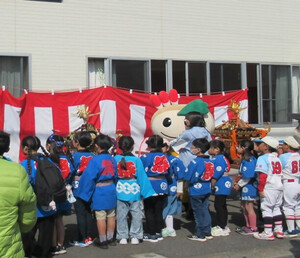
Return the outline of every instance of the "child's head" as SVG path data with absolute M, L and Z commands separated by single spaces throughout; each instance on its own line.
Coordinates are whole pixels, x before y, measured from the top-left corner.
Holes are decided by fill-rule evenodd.
M 210 155 L 214 155 L 213 156 L 224 153 L 225 149 L 225 145 L 222 141 L 218 140 L 212 140 L 210 143 L 210 147 L 208 151 Z
M 241 140 L 243 141 L 239 142 L 237 149 L 237 151 L 240 155 L 241 153 L 243 157 L 243 159 L 248 160 L 249 160 L 252 155 L 252 151 L 254 150 L 254 143 L 250 140 Z
M 92 144 L 92 137 L 90 133 L 86 131 L 81 131 L 74 134 L 73 144 L 75 148 L 81 147 L 86 149 L 87 148 Z
M 65 144 L 64 141 L 63 137 L 57 134 L 53 134 L 55 133 L 52 134 L 47 138 L 46 143 L 46 148 L 49 152 L 51 149 L 58 148 L 56 149 L 61 149 L 64 145 Z
M 0 155 L 2 156 L 4 153 L 9 151 L 10 141 L 10 135 L 8 133 L 1 131 L 0 132 Z
M 191 112 L 187 114 L 186 113 L 184 121 L 186 128 L 191 128 L 196 126 L 201 127 L 205 127 L 206 125 L 204 118 L 204 115 L 203 115 L 198 112 Z
M 261 153 L 266 154 L 264 153 L 269 153 L 276 152 L 279 145 L 279 141 L 274 138 L 270 136 L 266 136 L 260 140 L 263 142 L 259 145 L 259 149 Z
M 199 138 L 195 139 L 192 143 L 191 152 L 195 155 L 202 155 L 209 149 L 210 145 L 207 139 L 203 138 Z
M 59 155 L 63 153 L 63 146 L 65 146 L 64 140 L 62 136 L 52 133 L 47 139 L 46 142 L 46 149 L 50 154 L 51 158 L 54 162 L 58 164 L 59 162 Z
M 162 152 L 162 149 L 164 142 L 163 143 L 163 138 L 158 135 L 154 135 L 150 137 L 149 137 L 147 141 L 146 142 L 147 145 L 150 151 L 155 152 Z
M 253 139 L 252 140 L 254 144 L 254 149 L 255 153 L 260 154 L 261 153 L 259 147 L 259 146 L 262 142 L 261 139 L 255 138 Z
M 134 144 L 134 141 L 132 137 L 130 136 L 121 136 L 118 142 L 118 146 L 122 151 L 124 153 L 128 153 L 132 152 Z
M 107 135 L 101 134 L 97 136 L 94 141 L 96 150 L 99 153 L 104 152 L 108 152 L 109 150 L 113 145 L 112 139 Z
M 22 150 L 24 154 L 29 156 L 30 155 L 36 153 L 37 153 L 38 149 L 41 147 L 41 143 L 39 138 L 35 136 L 28 136 L 24 138 L 23 139 L 21 143 Z
M 168 144 L 165 142 L 164 141 L 162 148 L 162 152 L 167 154 L 170 148 Z
M 283 151 L 284 153 L 291 152 L 295 152 L 299 151 L 300 145 L 297 141 L 294 136 L 291 136 L 287 137 L 287 138 L 283 140 L 283 144 L 282 145 Z

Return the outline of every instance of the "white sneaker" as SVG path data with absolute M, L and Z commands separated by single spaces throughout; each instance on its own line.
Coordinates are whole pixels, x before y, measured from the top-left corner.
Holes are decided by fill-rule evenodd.
M 128 243 L 127 240 L 128 239 L 121 239 L 119 242 L 119 244 L 124 245 L 126 245 Z
M 253 234 L 253 237 L 257 239 L 262 240 L 272 241 L 274 240 L 274 236 L 273 233 L 269 234 L 268 234 L 264 231 L 261 233 L 259 233 L 257 232 Z
M 229 233 L 231 233 L 231 228 L 230 230 L 229 226 L 225 226 L 225 230 Z
M 139 240 L 136 238 L 132 238 L 131 240 L 131 244 L 135 245 L 139 244 Z
M 229 234 L 229 232 L 225 229 L 220 228 L 222 227 L 217 226 L 215 227 L 213 227 L 211 231 L 212 236 L 228 236 Z
M 167 228 L 163 228 L 165 229 L 162 229 L 162 237 L 176 237 L 176 231 L 173 229 L 171 230 Z

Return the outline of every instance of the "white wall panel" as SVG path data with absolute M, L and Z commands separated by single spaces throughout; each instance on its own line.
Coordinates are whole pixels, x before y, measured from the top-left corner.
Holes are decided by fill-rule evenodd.
M 32 79 L 33 89 L 70 89 L 82 87 L 86 84 L 87 56 L 104 57 L 120 57 L 162 59 L 193 60 L 245 61 L 250 62 L 279 62 L 300 63 L 300 35 L 299 31 L 300 17 L 299 13 L 300 5 L 300 0 L 254 0 L 250 1 L 234 0 L 205 0 L 130 0 L 64 0 L 60 3 L 51 3 L 42 1 L 0 0 L 1 19 L 0 36 L 0 53 L 27 53 L 32 55 Z

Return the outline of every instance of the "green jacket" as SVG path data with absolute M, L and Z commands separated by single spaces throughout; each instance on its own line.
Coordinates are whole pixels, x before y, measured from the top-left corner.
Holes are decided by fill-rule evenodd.
M 6 257 L 13 258 L 24 258 L 24 252 L 21 237 L 21 233 L 30 231 L 35 224 L 36 220 L 36 197 L 29 182 L 27 173 L 22 166 L 14 162 L 8 161 L 1 158 L 0 161 L 0 240 L 0 257 L 2 258 Z

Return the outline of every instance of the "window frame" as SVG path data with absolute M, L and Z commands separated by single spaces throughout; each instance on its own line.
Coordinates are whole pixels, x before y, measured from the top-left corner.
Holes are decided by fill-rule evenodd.
M 1 53 L 0 51 L 0 56 L 7 57 L 12 57 L 27 58 L 28 62 L 28 83 L 28 88 L 24 88 L 24 85 L 23 87 L 23 91 L 26 90 L 31 90 L 32 88 L 32 55 L 27 53 Z M 3 86 L 5 86 L 4 84 Z M 20 90 L 22 90 L 21 88 Z M 21 94 L 21 91 L 20 92 Z

